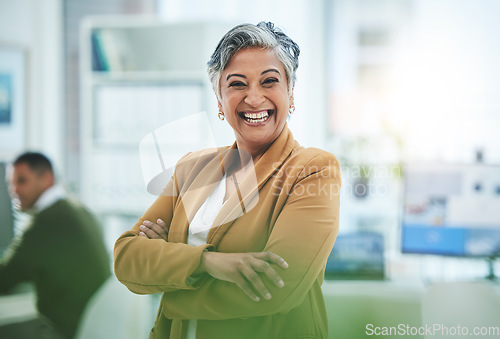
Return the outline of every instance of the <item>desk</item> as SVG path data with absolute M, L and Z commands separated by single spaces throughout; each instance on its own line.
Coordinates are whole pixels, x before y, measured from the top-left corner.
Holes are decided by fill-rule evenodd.
M 0 326 L 28 320 L 36 318 L 38 313 L 36 307 L 36 294 L 32 291 L 25 291 L 21 293 L 5 295 L 0 295 Z
M 329 329 L 329 338 L 346 338 L 353 339 L 374 337 L 366 334 L 368 323 L 378 327 L 397 326 L 401 324 L 412 326 L 421 326 L 421 299 L 425 292 L 425 286 L 385 281 L 324 281 L 322 288 L 327 310 Z M 400 338 L 400 336 L 384 336 L 384 338 Z M 418 335 L 411 338 L 423 338 Z

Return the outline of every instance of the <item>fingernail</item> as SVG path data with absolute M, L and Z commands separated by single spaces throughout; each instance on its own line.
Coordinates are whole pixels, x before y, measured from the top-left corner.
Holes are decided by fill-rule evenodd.
M 139 235 L 140 236 L 145 236 L 145 233 L 144 232 L 140 232 Z
M 157 219 L 157 223 L 162 223 L 163 221 L 161 219 Z
M 152 224 L 152 222 L 146 220 L 146 221 L 143 222 L 144 226 L 145 225 L 151 226 Z
M 139 228 L 142 230 L 146 229 L 146 226 L 142 225 L 141 224 Z
M 271 294 L 269 293 L 268 292 L 265 296 L 265 297 L 267 300 L 271 299 Z
M 287 268 L 288 268 L 289 265 L 288 264 L 286 261 L 283 261 L 283 263 L 286 269 Z
M 260 298 L 259 297 L 255 297 L 254 300 L 254 301 L 259 302 L 260 300 Z
M 279 288 L 280 287 L 283 287 L 284 285 L 284 283 L 281 279 L 278 283 Z

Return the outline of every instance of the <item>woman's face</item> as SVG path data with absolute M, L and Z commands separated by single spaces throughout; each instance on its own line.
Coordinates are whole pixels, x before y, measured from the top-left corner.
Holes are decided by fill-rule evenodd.
M 234 130 L 238 147 L 251 153 L 254 157 L 262 154 L 280 134 L 286 122 L 290 105 L 294 99 L 289 97 L 287 79 L 284 67 L 272 49 L 263 50 L 259 47 L 252 47 L 240 50 L 232 58 L 222 73 L 220 81 L 220 89 L 221 97 L 219 103 L 219 108 L 224 114 L 229 124 Z

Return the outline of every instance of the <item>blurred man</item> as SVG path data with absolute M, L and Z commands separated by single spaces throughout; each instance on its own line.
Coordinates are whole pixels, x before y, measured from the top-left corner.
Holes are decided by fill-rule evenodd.
M 43 327 L 45 337 L 56 338 L 73 338 L 77 329 L 80 318 L 88 300 L 110 275 L 109 258 L 103 242 L 100 227 L 94 218 L 84 207 L 67 198 L 62 187 L 56 185 L 51 162 L 41 153 L 24 153 L 14 161 L 11 185 L 12 196 L 18 199 L 20 209 L 32 214 L 32 221 L 21 237 L 13 241 L 0 263 L 0 293 L 5 293 L 22 281 L 30 281 L 35 284 L 37 295 L 37 305 L 40 315 L 35 326 Z M 0 337 L 15 335 L 16 326 L 0 328 Z M 54 334 L 47 335 L 48 331 Z

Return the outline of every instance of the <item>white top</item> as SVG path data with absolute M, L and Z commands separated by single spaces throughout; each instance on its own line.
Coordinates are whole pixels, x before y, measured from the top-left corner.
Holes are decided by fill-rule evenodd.
M 66 198 L 66 194 L 64 190 L 61 186 L 57 185 L 53 185 L 43 192 L 33 206 L 34 212 L 38 213 L 43 210 L 49 207 L 59 200 Z
M 226 175 L 224 175 L 218 185 L 199 209 L 190 223 L 187 241 L 188 244 L 194 246 L 200 246 L 206 244 L 209 231 L 216 217 L 222 208 L 224 203 L 224 197 L 226 193 Z M 196 335 L 197 319 L 192 319 L 188 321 L 187 335 L 186 339 L 195 339 Z
M 187 243 L 194 246 L 200 246 L 206 243 L 206 239 L 209 231 L 216 217 L 220 211 L 224 203 L 224 198 L 226 191 L 226 176 L 225 174 L 214 190 L 198 210 L 190 223 L 189 228 Z
M 22 235 L 30 225 L 33 219 L 34 215 L 49 207 L 59 200 L 64 199 L 67 197 L 66 193 L 63 187 L 59 185 L 53 185 L 43 192 L 32 207 L 24 213 L 19 213 L 16 217 L 14 225 L 14 236 L 18 237 Z

